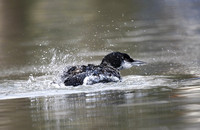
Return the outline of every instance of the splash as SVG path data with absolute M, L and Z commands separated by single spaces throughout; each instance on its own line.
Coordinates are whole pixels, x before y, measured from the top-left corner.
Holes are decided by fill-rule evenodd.
M 57 81 L 58 82 L 53 82 L 58 78 L 54 75 L 46 75 L 35 77 L 31 75 L 30 75 L 28 80 L 27 81 L 23 80 L 19 81 L 12 80 L 10 81 L 5 85 L 10 86 L 4 89 L 1 88 L 0 99 L 8 99 L 30 97 L 44 96 L 48 96 L 65 94 L 86 93 L 96 92 L 100 91 L 119 90 L 129 90 L 146 89 L 150 89 L 163 86 L 168 86 L 171 80 L 167 79 L 167 77 L 155 76 L 125 76 L 121 82 L 113 83 L 114 82 L 108 83 L 102 83 L 91 85 L 83 85 L 75 87 L 70 86 L 66 86 L 62 83 Z
M 21 98 L 28 97 L 28 98 L 40 96 L 48 96 L 65 94 L 84 93 L 90 93 L 102 91 L 119 90 L 125 91 L 127 90 L 150 89 L 166 87 L 169 88 L 176 88 L 181 86 L 188 85 L 200 84 L 199 79 L 175 81 L 172 77 L 166 76 L 161 76 L 163 75 L 157 76 L 153 75 L 147 76 L 129 75 L 131 76 L 121 76 L 123 77 L 121 82 L 113 83 L 114 82 L 108 83 L 100 83 L 92 85 L 83 85 L 75 87 L 69 86 L 65 86 L 62 82 L 60 76 L 62 74 L 63 70 L 66 66 L 73 65 L 77 64 L 77 59 L 74 59 L 74 56 L 67 54 L 62 53 L 55 49 L 52 49 L 48 51 L 52 55 L 49 64 L 45 64 L 41 66 L 30 66 L 21 68 L 21 70 L 16 71 L 16 75 L 12 78 L 8 80 L 3 79 L 0 83 L 0 99 L 6 99 Z M 14 79 L 23 75 L 18 73 L 23 71 L 23 74 L 29 74 L 28 78 L 24 79 Z M 9 70 L 12 71 L 14 70 Z

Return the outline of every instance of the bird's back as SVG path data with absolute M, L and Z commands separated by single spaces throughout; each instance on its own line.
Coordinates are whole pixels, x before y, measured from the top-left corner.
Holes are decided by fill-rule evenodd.
M 88 64 L 86 67 L 85 65 L 79 66 L 73 66 L 69 68 L 65 71 L 64 72 L 62 76 L 63 81 L 66 86 L 74 86 L 83 85 L 81 84 L 89 85 L 102 82 L 104 83 L 107 82 L 113 82 L 120 81 L 121 79 L 120 74 L 118 70 L 114 68 L 109 66 L 97 65 Z

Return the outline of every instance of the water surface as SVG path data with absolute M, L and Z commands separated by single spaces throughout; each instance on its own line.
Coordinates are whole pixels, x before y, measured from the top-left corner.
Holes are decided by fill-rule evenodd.
M 195 0 L 158 0 L 134 0 L 122 1 L 118 0 L 102 1 L 91 1 L 93 0 L 79 1 L 64 0 L 56 1 L 37 1 L 33 0 L 29 1 L 21 0 L 17 2 L 13 1 L 2 0 L 0 3 L 0 108 L 0 129 L 18 130 L 37 129 L 150 129 L 198 129 L 200 126 L 200 85 L 200 36 L 199 38 L 200 30 L 200 2 Z M 101 62 L 102 57 L 113 51 L 118 51 L 127 53 L 132 57 L 149 63 L 144 66 L 132 68 L 121 72 L 123 82 L 73 87 L 67 87 L 62 84 L 59 77 L 64 67 L 69 65 L 86 64 L 90 63 L 97 64 Z

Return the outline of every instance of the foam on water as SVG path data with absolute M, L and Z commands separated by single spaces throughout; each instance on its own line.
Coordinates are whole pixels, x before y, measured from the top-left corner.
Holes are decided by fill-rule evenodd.
M 120 90 L 124 91 L 128 90 L 147 89 L 159 88 L 160 87 L 176 88 L 180 86 L 189 85 L 200 84 L 199 79 L 186 80 L 178 81 L 174 81 L 172 77 L 160 75 L 160 76 L 156 75 L 144 76 L 135 75 L 123 76 L 122 74 L 122 82 L 100 83 L 92 85 L 83 85 L 75 87 L 69 86 L 65 86 L 61 81 L 60 76 L 65 66 L 77 64 L 74 60 L 70 55 L 66 55 L 56 51 L 57 50 L 51 50 L 49 51 L 52 55 L 50 63 L 46 65 L 30 66 L 24 67 L 20 69 L 15 69 L 7 70 L 7 73 L 1 72 L 0 75 L 4 77 L 12 77 L 12 74 L 14 74 L 14 78 L 3 78 L 0 82 L 0 99 L 9 99 L 29 97 L 29 98 L 33 97 L 44 96 L 59 95 L 64 94 L 87 93 L 97 92 L 99 91 Z M 17 78 L 21 76 L 26 78 Z M 27 74 L 30 77 L 26 77 Z
M 0 84 L 1 86 L 5 86 L 0 88 L 0 99 L 8 99 L 29 97 L 47 96 L 56 95 L 67 94 L 84 93 L 88 93 L 101 91 L 116 90 L 126 90 L 147 89 L 151 89 L 159 87 L 163 87 L 168 86 L 176 88 L 180 85 L 180 82 L 173 82 L 173 80 L 168 78 L 167 76 L 141 76 L 135 75 L 127 76 L 123 77 L 122 81 L 121 82 L 113 83 L 115 82 L 107 83 L 100 83 L 92 85 L 83 85 L 75 87 L 70 86 L 66 86 L 62 83 L 59 80 L 55 75 L 43 75 L 45 76 L 40 76 L 36 77 L 30 76 L 28 80 L 10 80 Z M 56 80 L 57 80 L 56 82 L 52 82 Z

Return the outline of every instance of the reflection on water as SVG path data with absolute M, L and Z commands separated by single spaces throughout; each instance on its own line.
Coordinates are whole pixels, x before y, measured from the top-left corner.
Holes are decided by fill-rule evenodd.
M 92 93 L 83 93 L 67 95 L 42 98 L 20 99 L 6 100 L 0 101 L 1 109 L 1 128 L 8 129 L 14 129 L 18 128 L 25 129 L 62 129 L 66 128 L 77 129 L 94 129 L 101 128 L 110 129 L 114 128 L 119 129 L 131 129 L 135 128 L 150 129 L 180 129 L 199 128 L 200 116 L 199 109 L 200 107 L 198 97 L 199 97 L 200 89 L 197 85 L 195 88 L 181 88 L 172 90 L 164 88 L 160 88 L 164 90 L 162 91 L 159 89 L 146 90 L 124 91 L 108 91 Z M 187 90 L 191 90 L 189 95 Z
M 100 0 L 96 1 L 89 0 L 81 1 L 64 0 L 56 1 L 50 1 L 0 0 L 0 7 L 0 104 L 0 129 L 21 130 L 26 129 L 100 129 L 198 129 L 200 121 L 199 103 L 200 91 L 200 81 L 199 77 L 200 73 L 200 48 L 199 43 L 200 39 L 199 35 L 200 31 L 200 17 L 199 1 L 193 0 L 188 1 L 170 0 L 132 0 L 124 1 L 116 0 L 104 1 Z M 129 54 L 136 59 L 148 62 L 148 65 L 129 69 L 122 72 L 123 81 L 119 83 L 99 84 L 90 86 L 70 87 L 65 87 L 59 80 L 59 74 L 66 65 L 71 65 L 92 63 L 99 64 L 103 56 L 112 51 L 121 51 Z

